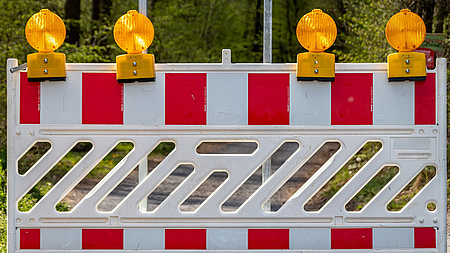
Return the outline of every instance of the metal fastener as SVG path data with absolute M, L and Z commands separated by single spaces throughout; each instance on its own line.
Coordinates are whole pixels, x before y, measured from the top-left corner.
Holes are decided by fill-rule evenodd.
M 405 64 L 409 64 L 410 62 L 410 60 L 408 58 L 405 62 L 407 63 Z
M 44 60 L 44 63 L 48 63 L 48 59 L 46 57 Z
M 435 217 L 433 220 L 433 223 L 437 223 L 438 221 L 437 217 L 436 219 Z
M 422 219 L 421 217 L 419 220 L 420 223 L 423 223 L 424 221 L 423 217 Z
M 406 69 L 406 73 L 409 74 L 410 73 L 410 69 Z
M 315 60 L 315 64 L 318 64 L 319 63 L 318 60 Z
M 137 71 L 133 71 L 133 74 L 136 75 L 137 75 Z
M 48 72 L 48 70 L 46 69 L 44 69 L 44 74 L 47 74 Z
M 137 62 L 133 62 L 133 66 L 136 67 L 137 66 Z
M 317 74 L 319 72 L 318 69 L 315 69 L 314 72 L 315 73 Z

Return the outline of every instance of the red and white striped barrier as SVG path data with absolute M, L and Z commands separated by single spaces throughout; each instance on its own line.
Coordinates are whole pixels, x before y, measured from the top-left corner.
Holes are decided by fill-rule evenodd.
M 295 64 L 231 64 L 227 52 L 222 64 L 156 64 L 156 82 L 117 84 L 114 64 L 67 64 L 67 80 L 63 82 L 28 83 L 25 72 L 8 73 L 8 253 L 25 252 L 90 252 L 120 250 L 126 252 L 178 251 L 240 251 L 365 252 L 446 252 L 447 181 L 446 146 L 446 60 L 437 59 L 437 69 L 428 71 L 426 82 L 387 82 L 386 64 L 336 64 L 336 80 L 332 82 L 296 82 Z M 54 207 L 120 142 L 131 142 L 135 147 L 69 212 L 57 212 Z M 307 211 L 304 206 L 366 143 L 373 141 L 380 143 L 382 148 L 317 211 Z M 92 142 L 92 149 L 69 170 L 29 212 L 20 212 L 16 204 L 79 142 Z M 149 154 L 160 142 L 172 142 L 176 147 L 157 167 L 142 177 L 137 185 L 110 211 L 99 211 L 98 206 Z M 296 143 L 299 147 L 234 211 L 224 211 L 221 206 L 286 142 Z M 338 143 L 340 148 L 275 211 L 268 211 L 261 207 L 328 142 Z M 398 173 L 359 211 L 347 211 L 345 205 L 386 166 L 398 166 Z M 181 165 L 189 165 L 194 169 L 154 210 L 148 211 L 138 206 Z M 427 166 L 435 167 L 436 175 L 399 211 L 389 211 L 386 206 Z M 254 142 L 256 147 L 252 154 L 199 154 L 196 147 L 205 142 Z M 227 178 L 193 211 L 184 211 L 179 208 L 214 172 L 225 172 Z M 18 161 L 37 142 L 49 142 L 51 149 L 23 175 L 18 172 Z M 8 69 L 17 66 L 17 60 L 8 60 Z M 426 209 L 431 202 L 436 206 L 435 210 Z
M 310 250 L 357 249 L 361 250 L 368 249 L 379 250 L 388 249 L 392 250 L 436 249 L 436 232 L 434 228 L 421 227 L 419 228 L 294 228 L 266 229 L 224 228 L 190 229 L 138 228 L 114 229 L 50 228 L 36 229 L 20 229 L 20 249 L 63 250 Z
M 117 84 L 115 73 L 68 73 L 66 82 L 28 83 L 25 72 L 21 72 L 20 81 L 20 124 L 106 124 L 129 125 L 432 125 L 436 124 L 436 73 L 429 73 L 426 81 L 416 82 L 388 83 L 385 73 L 337 73 L 335 82 L 331 83 L 296 82 L 295 73 L 243 73 L 239 72 L 211 73 L 157 73 L 156 83 Z

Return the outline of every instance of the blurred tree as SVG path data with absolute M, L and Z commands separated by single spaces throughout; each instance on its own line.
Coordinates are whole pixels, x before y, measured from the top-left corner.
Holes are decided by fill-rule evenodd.
M 80 0 L 66 0 L 64 9 L 65 11 L 65 20 L 67 32 L 67 34 L 65 42 L 72 44 L 78 44 L 80 39 L 80 19 L 81 9 Z

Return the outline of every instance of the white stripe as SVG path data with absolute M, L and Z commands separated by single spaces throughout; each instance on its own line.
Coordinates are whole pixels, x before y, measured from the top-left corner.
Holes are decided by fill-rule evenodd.
M 290 231 L 290 241 L 291 249 L 317 249 L 324 250 L 331 249 L 331 228 L 291 228 Z
M 414 248 L 414 228 L 373 228 L 373 249 L 403 249 Z
M 401 124 L 410 125 L 414 124 L 414 82 L 388 82 L 387 79 L 386 73 L 373 73 L 373 125 L 390 125 Z
M 164 229 L 156 228 L 151 229 L 143 228 L 135 228 L 131 229 L 124 229 L 124 250 L 149 250 L 153 249 L 156 250 L 160 250 L 164 249 L 164 233 L 165 233 Z
M 156 82 L 134 83 L 124 83 L 124 124 L 129 125 L 165 125 L 165 113 L 164 109 L 165 101 L 165 73 L 156 73 Z
M 247 86 L 248 78 L 248 73 L 207 73 L 207 125 L 248 125 L 248 84 Z
M 40 104 L 41 109 L 40 113 L 41 117 L 41 124 L 81 124 L 81 117 L 82 77 L 82 73 L 72 73 L 68 72 L 66 81 L 48 82 L 41 82 L 41 106 Z
M 296 74 L 290 74 L 290 125 L 331 125 L 331 82 L 301 81 L 297 81 Z
M 247 229 L 241 228 L 212 228 L 207 230 L 207 250 L 247 250 L 248 246 L 248 236 Z
M 82 229 L 78 228 L 42 228 L 40 232 L 41 234 L 41 250 L 82 250 L 82 239 L 81 241 L 82 233 Z

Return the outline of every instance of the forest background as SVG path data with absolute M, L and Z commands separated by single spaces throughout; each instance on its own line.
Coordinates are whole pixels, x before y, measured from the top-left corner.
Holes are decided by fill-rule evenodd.
M 148 51 L 156 56 L 156 63 L 209 62 L 221 62 L 221 49 L 227 48 L 232 50 L 234 63 L 249 62 L 262 62 L 263 36 L 263 0 L 148 0 L 148 16 L 155 27 L 155 38 Z M 27 43 L 24 31 L 27 20 L 35 13 L 44 8 L 48 9 L 60 16 L 65 22 L 67 30 L 66 41 L 57 52 L 65 53 L 68 63 L 114 62 L 117 55 L 125 53 L 114 43 L 112 31 L 117 19 L 131 9 L 138 10 L 138 0 L 26 0 L 18 1 L 0 0 L 0 70 L 0 234 L 0 252 L 6 251 L 6 112 L 6 59 L 17 58 L 20 64 L 25 63 L 27 54 L 35 52 Z M 297 0 L 273 0 L 273 63 L 295 62 L 297 54 L 305 51 L 298 42 L 296 36 L 296 26 L 301 16 L 318 7 L 333 17 L 338 27 L 338 36 L 335 43 L 328 51 L 336 54 L 336 62 L 386 62 L 387 55 L 394 52 L 385 38 L 384 32 L 385 26 L 390 17 L 406 7 L 422 17 L 425 22 L 428 33 L 441 33 L 446 36 L 441 45 L 444 49 L 444 57 L 449 58 L 450 52 L 450 0 L 323 0 L 319 1 Z

